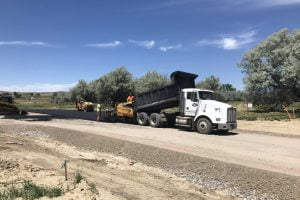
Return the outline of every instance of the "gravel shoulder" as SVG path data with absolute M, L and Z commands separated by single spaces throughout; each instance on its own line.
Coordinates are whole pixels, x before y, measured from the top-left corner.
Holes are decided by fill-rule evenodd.
M 5 124 L 1 123 L 0 132 L 4 132 L 9 134 L 17 132 L 30 132 L 39 131 L 53 139 L 76 147 L 87 151 L 107 153 L 113 155 L 117 155 L 138 163 L 142 163 L 147 166 L 162 169 L 177 176 L 185 179 L 191 183 L 196 184 L 208 191 L 215 191 L 216 194 L 226 194 L 234 198 L 257 199 L 300 199 L 300 182 L 299 177 L 278 173 L 247 167 L 240 165 L 223 162 L 216 160 L 188 154 L 164 149 L 151 146 L 99 135 L 91 134 L 84 132 L 46 126 L 18 125 L 20 126 Z
M 141 163 L 127 159 L 123 157 L 96 151 L 85 150 L 54 140 L 49 137 L 50 133 L 54 132 L 60 134 L 64 134 L 66 130 L 52 129 L 46 129 L 39 127 L 25 127 L 19 126 L 18 128 L 10 127 L 10 131 L 0 130 L 0 192 L 4 191 L 11 185 L 17 186 L 21 184 L 25 181 L 31 181 L 39 185 L 63 188 L 64 194 L 56 198 L 58 200 L 70 200 L 74 199 L 91 200 L 117 200 L 130 199 L 134 200 L 145 199 L 175 199 L 180 200 L 184 199 L 207 200 L 233 199 L 229 196 L 224 194 L 218 194 L 203 188 L 196 184 L 190 183 L 184 179 L 166 172 L 160 169 L 147 166 Z M 68 176 L 68 180 L 64 181 L 64 171 L 61 167 L 63 160 L 67 160 Z M 79 172 L 83 178 L 79 183 L 76 182 L 75 174 Z M 51 198 L 43 197 L 42 199 L 46 200 Z M 7 141 L 14 142 L 7 145 Z

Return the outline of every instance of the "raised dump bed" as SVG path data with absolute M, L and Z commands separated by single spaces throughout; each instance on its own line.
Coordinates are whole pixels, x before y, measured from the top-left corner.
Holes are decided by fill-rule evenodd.
M 163 109 L 174 107 L 179 105 L 179 98 L 180 90 L 186 88 L 195 88 L 195 80 L 198 76 L 198 75 L 190 73 L 180 71 L 176 71 L 171 74 L 171 84 L 153 90 L 140 93 L 136 94 L 135 105 L 135 111 L 138 112 L 158 112 Z

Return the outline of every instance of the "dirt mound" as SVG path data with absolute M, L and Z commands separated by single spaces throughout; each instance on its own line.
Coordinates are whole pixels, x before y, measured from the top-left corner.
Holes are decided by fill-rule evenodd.
M 0 100 L 0 115 L 26 115 L 27 113 L 26 111 L 20 110 L 14 105 L 4 102 L 1 102 Z

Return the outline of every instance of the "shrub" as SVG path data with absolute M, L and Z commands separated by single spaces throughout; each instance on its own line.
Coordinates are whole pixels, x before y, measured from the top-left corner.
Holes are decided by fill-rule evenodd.
M 18 198 L 20 198 L 28 200 L 38 199 L 38 198 L 46 196 L 51 198 L 60 196 L 64 193 L 63 192 L 62 188 L 58 187 L 39 186 L 32 182 L 27 180 L 26 179 L 20 188 L 19 188 L 14 185 L 13 185 L 3 192 L 0 192 L 0 200 L 12 200 Z
M 80 171 L 76 171 L 75 176 L 75 183 L 77 184 L 81 182 L 81 180 L 85 179 L 84 178 L 81 173 Z

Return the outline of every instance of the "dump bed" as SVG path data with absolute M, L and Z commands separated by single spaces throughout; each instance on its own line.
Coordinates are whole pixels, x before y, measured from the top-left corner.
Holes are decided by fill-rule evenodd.
M 134 106 L 136 111 L 139 112 L 158 112 L 162 109 L 164 109 L 174 107 L 179 105 L 179 98 L 180 90 L 186 88 L 195 88 L 195 79 L 198 75 L 180 71 L 176 71 L 171 74 L 171 84 L 153 90 L 140 93 L 136 94 L 135 104 Z

